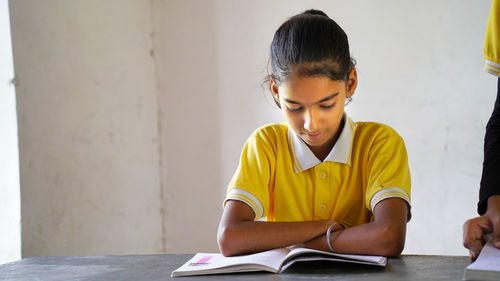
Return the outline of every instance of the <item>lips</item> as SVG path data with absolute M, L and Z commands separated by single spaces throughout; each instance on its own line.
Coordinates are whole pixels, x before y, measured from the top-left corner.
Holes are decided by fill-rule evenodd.
M 306 136 L 309 140 L 314 141 L 320 138 L 324 134 L 320 132 L 317 133 L 305 133 Z

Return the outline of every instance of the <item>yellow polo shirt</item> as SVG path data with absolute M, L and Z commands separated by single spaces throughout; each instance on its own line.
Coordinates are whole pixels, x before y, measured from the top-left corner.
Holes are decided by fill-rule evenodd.
M 484 69 L 488 72 L 492 74 L 500 77 L 500 0 L 493 0 L 492 3 L 489 16 L 484 45 L 484 52 L 485 64 Z
M 284 123 L 264 126 L 255 131 L 248 139 L 242 152 L 239 165 L 229 185 L 225 201 L 230 200 L 239 200 L 249 205 L 255 213 L 255 220 L 272 221 L 302 221 L 336 219 L 349 225 L 356 225 L 369 222 L 373 219 L 372 211 L 377 203 L 387 198 L 398 197 L 410 203 L 410 174 L 406 149 L 402 138 L 388 126 L 371 122 L 354 122 L 344 113 L 345 124 L 337 142 L 323 162 L 317 159 L 309 148 L 295 132 Z

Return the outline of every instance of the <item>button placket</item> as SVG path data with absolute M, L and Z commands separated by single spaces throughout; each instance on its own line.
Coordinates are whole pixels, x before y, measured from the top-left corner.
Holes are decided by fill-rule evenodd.
M 328 172 L 323 169 L 319 169 L 317 172 L 317 194 L 316 203 L 317 201 L 316 209 L 320 218 L 325 218 L 326 213 L 328 209 L 329 187 L 329 181 Z

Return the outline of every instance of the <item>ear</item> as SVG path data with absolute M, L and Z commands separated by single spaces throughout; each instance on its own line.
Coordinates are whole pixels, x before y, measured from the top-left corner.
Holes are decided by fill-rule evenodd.
M 277 106 L 281 108 L 279 98 L 279 88 L 275 80 L 274 79 L 270 79 L 270 89 L 272 93 L 273 97 L 274 100 L 277 105 Z
M 352 68 L 350 72 L 349 72 L 347 84 L 347 91 L 346 96 L 347 98 L 351 98 L 353 96 L 357 86 L 357 75 L 356 68 Z

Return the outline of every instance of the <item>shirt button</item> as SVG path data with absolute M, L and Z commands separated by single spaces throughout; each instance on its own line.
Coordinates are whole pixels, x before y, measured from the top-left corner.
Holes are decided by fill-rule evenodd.
M 325 212 L 327 208 L 328 207 L 324 204 L 321 204 L 320 206 L 320 210 L 321 212 Z
M 320 179 L 325 179 L 327 175 L 326 172 L 320 172 L 319 175 Z

